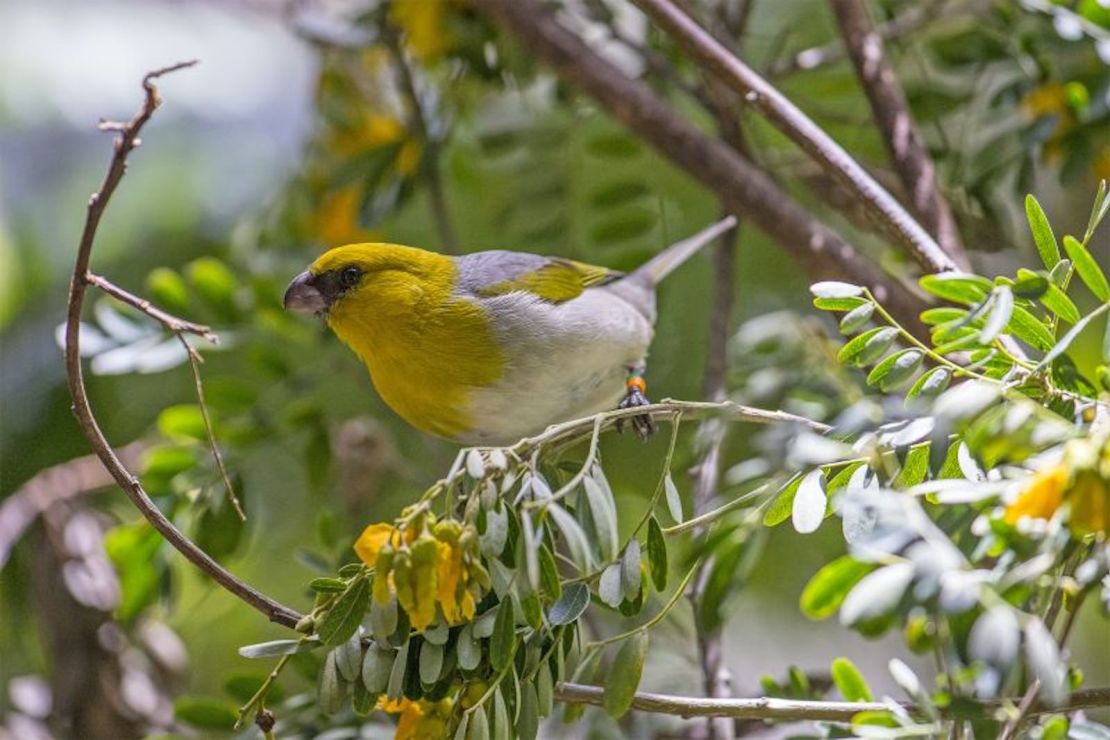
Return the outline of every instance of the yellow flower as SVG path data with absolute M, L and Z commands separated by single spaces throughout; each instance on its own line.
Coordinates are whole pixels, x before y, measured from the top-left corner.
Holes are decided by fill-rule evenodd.
M 380 551 L 385 544 L 390 541 L 391 536 L 397 531 L 393 526 L 385 523 L 376 523 L 367 527 L 359 537 L 354 546 L 354 550 L 361 560 L 369 567 L 375 567 Z
M 1024 517 L 1043 519 L 1050 519 L 1062 504 L 1064 490 L 1068 482 L 1069 476 L 1068 468 L 1062 464 L 1058 464 L 1034 475 L 1022 493 L 1006 509 L 1004 518 L 1006 522 L 1014 524 Z
M 447 733 L 447 726 L 451 715 L 452 703 L 448 698 L 434 703 L 424 700 L 412 701 L 406 698 L 396 700 L 383 699 L 379 701 L 378 707 L 387 713 L 400 715 L 395 735 L 395 740 L 420 740 L 444 737 Z
M 444 20 L 446 0 L 394 0 L 391 10 L 392 20 L 403 29 L 408 46 L 419 60 L 427 60 L 440 56 L 452 46 L 452 38 L 446 31 Z

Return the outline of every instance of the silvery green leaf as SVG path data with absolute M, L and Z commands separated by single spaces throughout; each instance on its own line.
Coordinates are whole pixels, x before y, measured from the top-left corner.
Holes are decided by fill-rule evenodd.
M 511 736 L 511 725 L 508 712 L 504 698 L 501 690 L 496 690 L 493 696 L 493 737 L 497 740 L 508 740 Z
M 610 565 L 602 572 L 598 585 L 598 594 L 604 604 L 614 608 L 620 605 L 623 599 L 623 595 L 621 583 L 621 567 L 620 563 L 615 563 Z
M 521 545 L 524 552 L 525 572 L 528 586 L 534 593 L 539 587 L 540 574 L 539 570 L 538 553 L 539 546 L 530 516 L 526 511 L 522 511 L 520 519 L 521 527 Z
M 540 501 L 552 498 L 552 491 L 550 486 L 544 477 L 537 472 L 532 474 L 530 479 L 531 483 L 532 496 L 533 500 Z
M 479 480 L 485 477 L 485 465 L 480 452 L 476 449 L 470 449 L 466 456 L 466 466 L 468 474 L 473 478 Z
M 104 298 L 96 301 L 93 306 L 93 312 L 99 326 L 107 335 L 120 344 L 128 344 L 159 333 L 155 326 L 149 323 L 139 323 L 127 318 L 116 309 L 117 304 L 111 299 Z
M 822 281 L 811 285 L 810 290 L 813 295 L 818 298 L 838 298 L 857 297 L 862 296 L 864 292 L 862 287 L 843 282 L 833 281 Z
M 827 506 L 827 500 L 823 470 L 819 468 L 807 474 L 803 479 L 794 498 L 791 514 L 792 523 L 796 531 L 804 534 L 816 531 L 819 527 L 823 520 Z
M 664 481 L 665 494 L 669 513 L 672 519 L 677 524 L 684 522 L 684 517 L 681 497 L 671 475 L 671 471 L 667 471 Z
M 339 646 L 333 651 L 336 655 L 336 664 L 339 671 L 346 681 L 355 681 L 359 674 L 362 660 L 361 639 L 361 630 L 358 630 L 351 638 Z
M 909 563 L 895 563 L 879 569 L 867 575 L 857 583 L 845 598 L 840 609 L 840 622 L 846 626 L 851 626 L 861 622 L 883 616 L 896 608 L 914 576 L 914 566 Z
M 917 698 L 921 693 L 921 686 L 920 681 L 913 670 L 904 662 L 898 658 L 890 659 L 888 666 L 890 674 L 895 681 L 907 694 L 913 698 Z
M 370 622 L 371 632 L 376 641 L 384 644 L 397 629 L 399 616 L 396 598 L 392 596 L 386 604 L 380 604 L 375 600 L 371 598 L 370 615 Z
M 362 662 L 361 671 L 362 682 L 370 693 L 380 693 L 385 690 L 388 684 L 395 657 L 395 651 L 374 643 L 367 650 Z
M 548 613 L 548 621 L 554 626 L 572 623 L 578 619 L 588 606 L 590 602 L 590 590 L 584 583 L 572 583 L 565 587 L 561 596 L 551 606 Z
M 348 685 L 339 672 L 336 661 L 335 651 L 331 651 L 327 655 L 320 673 L 318 685 L 318 705 L 325 714 L 334 714 L 340 710 L 347 695 Z
M 515 572 L 503 564 L 499 559 L 493 558 L 486 562 L 490 577 L 493 591 L 501 600 L 510 591 L 515 580 Z
M 445 645 L 449 637 L 449 629 L 446 623 L 442 619 L 434 625 L 424 630 L 423 637 L 428 642 L 437 645 Z
M 490 558 L 497 558 L 504 550 L 508 535 L 508 513 L 504 506 L 496 506 L 488 509 L 486 513 L 486 528 L 479 538 L 481 553 Z
M 535 687 L 532 683 L 522 683 L 519 688 L 520 700 L 516 721 L 516 731 L 520 740 L 535 740 L 538 729 L 538 704 Z
M 1014 307 L 1014 299 L 1013 294 L 1009 287 L 1002 285 L 994 288 L 993 304 L 987 319 L 979 335 L 979 343 L 986 345 L 990 344 L 1005 327 L 1009 323 Z
M 588 571 L 592 568 L 593 560 L 588 540 L 580 525 L 568 512 L 556 503 L 552 503 L 546 506 L 546 511 L 562 534 L 572 559 L 577 567 L 584 572 Z
M 467 740 L 467 736 L 470 728 L 470 719 L 471 715 L 464 712 L 456 728 L 456 730 L 452 737 L 452 740 Z
M 459 667 L 464 670 L 474 670 L 480 663 L 482 655 L 481 648 L 474 634 L 473 622 L 464 626 L 459 633 L 456 644 L 456 652 Z
M 636 539 L 632 538 L 626 547 L 621 560 L 621 589 L 625 600 L 633 601 L 639 596 L 641 589 L 641 547 Z
M 809 467 L 826 464 L 852 457 L 852 448 L 845 444 L 812 432 L 800 432 L 794 439 L 790 447 L 789 458 L 790 462 L 798 467 Z
M 468 730 L 467 728 L 466 740 L 489 740 L 490 735 L 489 722 L 484 707 L 478 706 L 470 716 Z
M 839 328 L 842 335 L 849 335 L 854 333 L 865 326 L 870 321 L 875 309 L 874 303 L 867 302 L 860 305 L 846 313 L 840 321 Z
M 1021 637 L 1020 626 L 1012 608 L 999 604 L 988 609 L 975 621 L 969 636 L 968 649 L 971 657 L 992 665 L 1005 668 L 1010 665 L 1018 653 Z
M 426 641 L 421 646 L 419 658 L 419 673 L 421 682 L 425 684 L 434 684 L 439 678 L 443 666 L 444 650 L 443 646 L 430 643 Z
M 945 417 L 951 420 L 970 418 L 976 416 L 992 404 L 999 398 L 1001 391 L 997 384 L 984 381 L 966 381 L 946 391 L 939 396 L 934 406 L 935 415 Z
M 546 717 L 551 714 L 553 707 L 553 683 L 550 669 L 546 663 L 540 666 L 536 676 L 535 683 L 537 698 L 537 709 L 539 717 Z
M 891 434 L 887 439 L 888 444 L 893 447 L 901 447 L 913 444 L 926 438 L 932 433 L 936 421 L 931 417 L 919 417 L 908 422 L 897 431 Z
M 407 640 L 394 656 L 394 661 L 392 665 L 386 691 L 387 696 L 391 699 L 397 700 L 402 698 L 405 674 L 408 661 L 408 653 L 410 649 L 411 640 Z
M 478 616 L 473 623 L 473 633 L 475 638 L 482 639 L 489 638 L 493 633 L 498 607 L 495 606 Z
M 491 465 L 500 470 L 505 470 L 508 466 L 508 460 L 503 450 L 499 448 L 494 448 L 489 451 L 489 460 Z
M 1041 360 L 1033 371 L 1036 372 L 1050 366 L 1053 361 L 1067 350 L 1077 337 L 1085 330 L 1087 326 L 1093 319 L 1097 317 L 1098 313 L 1089 313 L 1078 321 L 1072 327 Z
M 1033 673 L 1040 681 L 1041 686 L 1039 697 L 1049 706 L 1059 706 L 1068 698 L 1067 669 L 1060 657 L 1059 649 L 1054 637 L 1039 618 L 1032 617 L 1027 620 L 1024 631 L 1026 659 Z
M 606 560 L 614 558 L 619 550 L 617 519 L 615 503 L 598 482 L 588 476 L 583 479 L 583 485 L 587 500 L 598 537 L 602 557 Z
M 985 478 L 985 474 L 973 457 L 967 445 L 961 441 L 957 450 L 957 461 L 961 471 L 966 478 L 971 481 L 980 481 Z
M 320 646 L 319 639 L 314 637 L 307 640 L 290 639 L 276 640 L 244 646 L 238 649 L 238 653 L 244 658 L 257 659 L 270 658 L 309 651 Z

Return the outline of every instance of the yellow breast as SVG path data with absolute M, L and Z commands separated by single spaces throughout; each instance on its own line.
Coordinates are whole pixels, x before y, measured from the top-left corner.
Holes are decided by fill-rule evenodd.
M 471 427 L 470 404 L 474 390 L 489 387 L 501 377 L 505 361 L 494 339 L 489 321 L 480 305 L 452 294 L 457 271 L 451 259 L 439 255 L 418 270 L 387 269 L 378 271 L 368 283 L 337 303 L 329 314 L 329 325 L 363 360 L 382 399 L 407 422 L 424 431 L 453 439 Z

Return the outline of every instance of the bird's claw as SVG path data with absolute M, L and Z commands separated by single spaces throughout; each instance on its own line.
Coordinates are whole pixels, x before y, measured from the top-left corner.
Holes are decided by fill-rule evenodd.
M 633 429 L 641 440 L 646 440 L 655 430 L 654 422 L 649 414 L 642 414 L 629 417 L 621 417 L 616 420 L 615 427 L 618 433 L 623 433 L 624 423 L 627 419 L 631 424 Z M 650 405 L 650 401 L 639 386 L 630 383 L 626 395 L 618 405 L 618 409 L 624 409 Z

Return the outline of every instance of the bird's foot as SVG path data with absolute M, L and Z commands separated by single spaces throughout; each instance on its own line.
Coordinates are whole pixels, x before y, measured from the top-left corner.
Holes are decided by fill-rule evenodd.
M 626 382 L 626 395 L 618 405 L 618 409 L 624 409 L 650 405 L 651 401 L 645 396 L 646 384 L 643 378 L 638 374 L 632 374 Z M 625 420 L 629 420 L 638 437 L 642 440 L 646 440 L 655 430 L 654 422 L 648 413 L 634 416 L 618 418 L 615 424 L 616 431 L 622 434 Z

